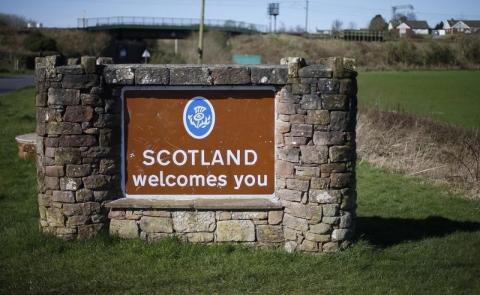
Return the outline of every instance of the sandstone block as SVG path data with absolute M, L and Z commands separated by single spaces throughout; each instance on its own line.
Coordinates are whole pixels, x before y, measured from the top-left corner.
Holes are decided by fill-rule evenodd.
M 313 141 L 315 145 L 341 145 L 345 144 L 346 140 L 346 133 L 344 132 L 331 131 L 329 132 L 319 131 L 315 131 L 313 137 Z
M 66 166 L 66 176 L 69 177 L 83 177 L 89 175 L 91 172 L 91 168 L 90 164 L 87 164 L 77 165 L 70 164 Z
M 331 162 L 340 162 L 349 161 L 353 159 L 354 155 L 354 151 L 353 147 L 349 146 L 333 146 L 329 148 L 329 157 Z
M 338 242 L 329 242 L 322 245 L 322 248 L 324 252 L 334 252 L 338 250 L 339 249 Z
M 269 211 L 268 216 L 268 224 L 275 225 L 279 224 L 282 222 L 283 218 L 283 211 L 277 210 L 279 211 Z
M 214 241 L 214 233 L 208 232 L 197 232 L 195 233 L 187 233 L 185 236 L 188 242 L 199 243 L 209 243 Z
M 333 188 L 343 188 L 348 187 L 350 186 L 352 181 L 352 177 L 351 173 L 331 173 L 330 178 L 331 179 L 330 183 L 330 187 Z
M 322 105 L 325 110 L 346 110 L 348 106 L 348 97 L 345 95 L 323 95 L 322 98 Z
M 283 242 L 284 239 L 282 226 L 276 225 L 258 225 L 256 231 L 257 238 L 258 242 L 266 242 L 268 243 Z
M 94 135 L 65 135 L 60 137 L 60 143 L 59 141 L 60 146 L 67 147 L 84 147 L 93 146 L 97 144 L 97 141 Z
M 331 111 L 330 114 L 330 126 L 331 130 L 336 131 L 353 131 L 353 124 L 352 120 L 349 116 L 349 112 L 337 111 Z
M 211 78 L 209 74 L 209 70 L 207 68 L 199 66 L 189 67 L 191 66 L 181 66 L 177 67 L 170 67 L 170 85 L 211 85 Z
M 75 202 L 74 193 L 70 191 L 53 191 L 52 197 L 52 201 L 56 202 L 69 203 L 73 203 Z
M 82 133 L 82 129 L 80 124 L 76 123 L 64 122 L 49 122 L 47 125 L 47 133 L 51 135 L 57 135 L 66 134 L 70 135 L 75 134 L 80 134 Z
M 78 105 L 80 102 L 80 90 L 66 89 L 49 88 L 48 93 L 48 105 Z
M 100 190 L 108 187 L 110 180 L 111 176 L 101 175 L 94 175 L 86 177 L 83 178 L 83 182 L 86 188 L 89 189 L 96 189 Z
M 307 180 L 291 179 L 287 179 L 286 182 L 287 189 L 289 189 L 299 191 L 304 191 L 302 192 L 308 191 L 309 187 L 309 181 Z
M 285 122 L 278 120 L 275 123 L 276 132 L 281 134 L 286 133 L 290 131 L 290 124 L 289 122 Z
M 78 227 L 78 234 L 77 238 L 81 240 L 93 238 L 103 228 L 103 224 L 101 223 L 96 223 L 98 224 L 94 224 L 82 225 Z
M 168 85 L 170 80 L 170 72 L 167 67 L 161 68 L 157 67 L 153 68 L 143 66 L 135 69 L 135 83 L 138 85 L 148 84 L 151 85 Z
M 220 242 L 251 242 L 255 241 L 255 227 L 252 221 L 248 220 L 228 220 L 226 221 L 218 221 L 217 225 L 216 234 L 216 240 Z
M 124 66 L 118 66 L 112 65 L 110 66 L 106 66 L 104 69 L 104 76 L 106 83 L 111 84 L 130 85 L 134 84 L 135 78 L 134 70 L 130 67 Z
M 303 78 L 330 78 L 332 75 L 332 69 L 324 65 L 310 65 L 299 69 L 299 76 Z
M 310 137 L 313 135 L 313 128 L 311 124 L 292 124 L 291 127 L 290 136 Z
M 276 162 L 275 168 L 275 172 L 276 176 L 283 177 L 289 177 L 293 176 L 294 172 L 294 164 L 291 163 L 286 161 L 278 160 Z
M 340 191 L 311 189 L 309 192 L 310 200 L 312 200 L 318 203 L 323 204 L 336 204 L 340 203 L 341 197 Z
M 255 84 L 261 84 L 282 85 L 287 82 L 288 73 L 288 69 L 285 67 L 271 68 L 255 66 L 251 68 L 251 82 Z
M 153 217 L 147 216 L 143 216 L 140 220 L 140 221 L 139 225 L 141 230 L 149 233 L 153 232 L 172 233 L 173 231 L 173 225 L 172 220 L 171 218 Z
M 139 234 L 138 233 L 138 229 L 137 224 L 135 220 L 124 220 L 112 219 L 110 222 L 110 226 L 109 231 L 111 235 L 115 235 L 124 238 L 138 238 Z
M 351 231 L 347 229 L 334 229 L 332 233 L 332 240 L 337 241 L 345 240 L 350 238 Z
M 301 244 L 300 244 L 298 249 L 302 251 L 311 252 L 317 252 L 319 248 L 318 247 L 318 243 L 316 242 L 305 239 Z
M 267 219 L 267 212 L 263 211 L 245 211 L 241 212 L 232 212 L 231 217 L 232 215 L 232 219 Z
M 91 190 L 85 189 L 80 189 L 75 192 L 75 198 L 77 202 L 87 202 L 92 200 L 93 198 L 93 193 Z
M 316 234 L 325 234 L 329 233 L 332 229 L 332 227 L 330 224 L 320 223 L 318 224 L 316 224 L 310 225 L 310 232 Z
M 92 56 L 82 56 L 81 59 L 81 66 L 87 74 L 91 74 L 96 72 L 96 57 Z
M 320 168 L 318 167 L 297 166 L 295 166 L 295 167 L 295 175 L 302 177 L 316 177 L 320 176 Z
M 340 84 L 338 80 L 334 79 L 319 79 L 319 81 L 317 85 L 318 89 L 319 92 L 323 94 L 338 94 L 340 89 Z
M 307 114 L 305 121 L 307 124 L 324 125 L 328 125 L 330 122 L 330 114 L 328 111 L 324 110 L 309 110 L 308 109 Z
M 306 232 L 308 229 L 308 223 L 306 219 L 298 218 L 288 214 L 284 214 L 283 223 L 284 226 L 289 228 L 297 230 L 301 232 Z
M 276 195 L 280 200 L 289 201 L 300 202 L 303 194 L 303 192 L 297 190 L 285 189 L 279 189 L 278 191 L 277 189 Z
M 322 178 L 315 177 L 311 178 L 311 183 L 310 188 L 313 189 L 327 189 L 329 185 L 330 179 L 328 178 Z
M 326 204 L 322 206 L 323 208 L 323 215 L 327 217 L 334 217 L 338 216 L 339 205 L 337 204 Z
M 328 160 L 328 154 L 329 152 L 328 147 L 320 146 L 302 146 L 300 147 L 301 153 L 301 160 L 303 163 L 312 164 L 319 164 L 326 163 Z
M 330 235 L 328 234 L 318 234 L 310 232 L 307 232 L 305 236 L 306 239 L 310 241 L 318 242 L 322 242 L 323 243 L 331 241 Z
M 91 120 L 93 116 L 93 108 L 89 106 L 67 106 L 63 119 L 67 122 L 87 122 Z
M 289 115 L 292 114 L 296 114 L 296 107 L 297 105 L 293 103 L 284 103 L 280 102 L 276 104 L 276 112 L 279 114 Z
M 211 67 L 211 74 L 213 81 L 213 85 L 232 85 L 245 84 L 249 84 L 251 81 L 250 69 L 247 67 L 243 67 L 240 66 L 236 67 Z
M 63 166 L 45 166 L 45 174 L 46 176 L 55 177 L 60 177 L 64 176 L 64 170 Z
M 299 157 L 300 151 L 298 148 L 286 147 L 284 148 L 278 148 L 276 149 L 278 158 L 281 160 L 291 162 L 297 162 L 299 161 Z
M 211 211 L 178 211 L 172 213 L 174 231 L 179 232 L 210 232 L 214 230 L 216 221 L 215 218 L 215 212 Z

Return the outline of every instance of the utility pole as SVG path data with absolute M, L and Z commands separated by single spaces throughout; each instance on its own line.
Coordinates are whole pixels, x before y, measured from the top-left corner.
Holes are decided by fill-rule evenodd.
M 205 0 L 201 0 L 201 12 L 199 30 L 199 37 L 198 50 L 197 48 L 198 54 L 198 64 L 202 64 L 203 62 L 203 41 L 204 21 L 204 16 Z
M 306 8 L 305 24 L 305 33 L 308 34 L 308 14 L 309 4 L 309 0 L 306 0 L 306 5 L 305 10 Z

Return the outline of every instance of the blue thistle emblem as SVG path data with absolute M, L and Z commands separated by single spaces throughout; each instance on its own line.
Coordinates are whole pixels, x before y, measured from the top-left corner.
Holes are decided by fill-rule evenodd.
M 201 139 L 206 137 L 210 134 L 213 129 L 215 122 L 215 113 L 212 105 L 206 98 L 198 96 L 193 98 L 189 100 L 184 109 L 183 116 L 183 120 L 184 126 L 186 130 L 189 135 L 196 139 Z

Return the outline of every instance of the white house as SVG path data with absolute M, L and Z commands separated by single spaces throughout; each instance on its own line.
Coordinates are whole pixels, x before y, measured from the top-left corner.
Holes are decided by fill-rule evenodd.
M 457 20 L 451 19 L 443 22 L 445 31 L 449 34 L 462 33 L 463 33 L 467 34 L 480 32 L 480 21 L 476 20 Z
M 397 24 L 393 24 L 391 21 L 389 24 L 389 30 L 396 30 L 399 36 L 414 35 L 428 35 L 429 33 L 429 27 L 427 22 L 425 21 L 407 20 L 405 21 L 401 21 Z
M 480 32 L 480 21 L 464 20 L 459 20 L 453 27 L 453 31 L 455 32 L 468 33 L 466 34 Z

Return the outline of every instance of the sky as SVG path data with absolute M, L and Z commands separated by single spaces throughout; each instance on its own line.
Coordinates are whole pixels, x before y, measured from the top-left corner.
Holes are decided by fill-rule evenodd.
M 77 18 L 86 17 L 129 16 L 165 17 L 186 18 L 200 18 L 200 0 L 70 0 L 0 0 L 0 13 L 16 14 L 40 22 L 47 27 L 77 27 Z M 386 0 L 309 0 L 308 31 L 313 32 L 317 29 L 329 29 L 335 19 L 342 20 L 345 28 L 362 28 L 367 27 L 370 20 L 375 14 L 380 14 L 388 20 L 391 16 L 391 7 L 395 5 L 412 4 L 418 20 L 427 20 L 431 27 L 443 20 L 452 18 L 461 19 L 473 19 L 480 20 L 480 0 L 398 0 L 394 1 Z M 211 19 L 232 20 L 258 24 L 268 26 L 267 4 L 271 2 L 280 2 L 280 13 L 277 19 L 277 27 L 293 28 L 299 26 L 305 28 L 305 8 L 306 0 L 205 0 L 205 19 Z

